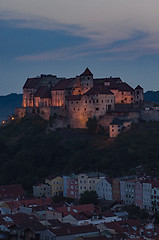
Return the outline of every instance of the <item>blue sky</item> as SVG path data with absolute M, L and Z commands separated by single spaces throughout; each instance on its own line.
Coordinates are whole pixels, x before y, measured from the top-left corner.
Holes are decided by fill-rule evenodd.
M 80 74 L 84 71 L 86 67 L 89 67 L 95 77 L 101 77 L 118 76 L 133 87 L 139 84 L 146 90 L 159 90 L 159 82 L 158 78 L 159 74 L 159 13 L 158 15 L 159 4 L 159 0 L 136 0 L 132 1 L 124 0 L 80 0 L 26 0 L 1 0 L 0 11 L 0 95 L 5 95 L 13 92 L 22 93 L 22 88 L 27 77 L 34 77 L 40 75 L 41 73 L 57 75 L 59 77 L 72 77 Z

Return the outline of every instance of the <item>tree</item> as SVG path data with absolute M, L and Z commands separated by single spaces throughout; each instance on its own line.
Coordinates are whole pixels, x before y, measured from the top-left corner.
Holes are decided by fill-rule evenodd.
M 93 190 L 89 192 L 88 190 L 86 191 L 83 193 L 82 193 L 80 198 L 79 201 L 80 204 L 87 204 L 92 203 L 96 205 L 98 205 L 98 196 L 95 190 L 94 192 Z
M 97 125 L 97 120 L 95 116 L 92 118 L 88 118 L 88 121 L 86 122 L 86 126 L 89 134 L 94 134 L 96 132 L 98 124 Z

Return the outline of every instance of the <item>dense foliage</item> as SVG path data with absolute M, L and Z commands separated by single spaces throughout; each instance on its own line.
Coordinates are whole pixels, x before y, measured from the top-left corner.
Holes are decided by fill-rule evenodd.
M 96 191 L 90 190 L 92 191 L 87 191 L 89 190 L 85 191 L 85 192 L 81 194 L 79 201 L 79 204 L 87 204 L 91 203 L 95 205 L 98 205 L 98 193 L 97 195 Z
M 141 165 L 146 173 L 152 175 L 159 175 L 159 149 L 158 145 L 159 141 L 159 123 L 157 122 L 141 123 L 137 125 L 133 126 L 131 130 L 119 136 L 113 141 L 111 141 L 104 136 L 106 135 L 97 134 L 91 135 L 85 130 L 62 129 L 54 132 L 50 132 L 46 131 L 48 123 L 39 118 L 31 119 L 26 118 L 18 122 L 14 122 L 6 127 L 0 127 L 0 184 L 22 183 L 25 189 L 31 190 L 32 184 L 35 184 L 37 180 L 51 174 L 61 174 L 78 173 L 84 171 L 101 171 L 112 176 L 118 176 L 126 174 L 135 174 L 137 166 Z

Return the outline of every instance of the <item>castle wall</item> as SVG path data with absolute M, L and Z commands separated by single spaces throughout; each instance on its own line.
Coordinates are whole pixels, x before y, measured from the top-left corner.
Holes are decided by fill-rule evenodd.
M 33 95 L 35 93 L 36 89 L 23 89 L 23 99 L 22 106 L 25 107 L 33 107 L 34 104 Z
M 114 96 L 112 95 L 105 95 L 101 94 L 99 95 L 94 95 L 90 96 L 84 95 L 81 100 L 72 101 L 68 101 L 67 106 L 68 113 L 68 117 L 69 123 L 72 128 L 86 128 L 86 123 L 88 119 L 88 118 L 92 118 L 94 115 L 98 120 L 99 118 L 99 117 L 104 115 L 108 110 L 114 109 Z
M 65 99 L 66 91 L 64 90 L 54 90 L 56 91 L 51 91 L 52 99 L 52 106 L 61 106 L 59 107 L 63 106 L 64 108 L 65 104 Z
M 129 91 L 120 91 L 111 89 L 111 92 L 113 92 L 115 97 L 115 103 L 122 103 L 127 104 L 134 103 L 135 100 L 134 93 L 133 93 Z

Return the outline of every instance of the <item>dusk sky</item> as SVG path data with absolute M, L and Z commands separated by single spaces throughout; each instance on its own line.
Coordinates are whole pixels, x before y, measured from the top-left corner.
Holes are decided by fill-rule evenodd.
M 22 93 L 22 89 L 27 77 L 34 77 L 43 74 L 52 74 L 61 77 L 73 77 L 82 73 L 88 66 L 95 77 L 119 77 L 133 87 L 139 84 L 146 90 L 159 90 L 159 0 L 73 0 L 0 0 L 0 95 L 5 95 L 11 93 Z

